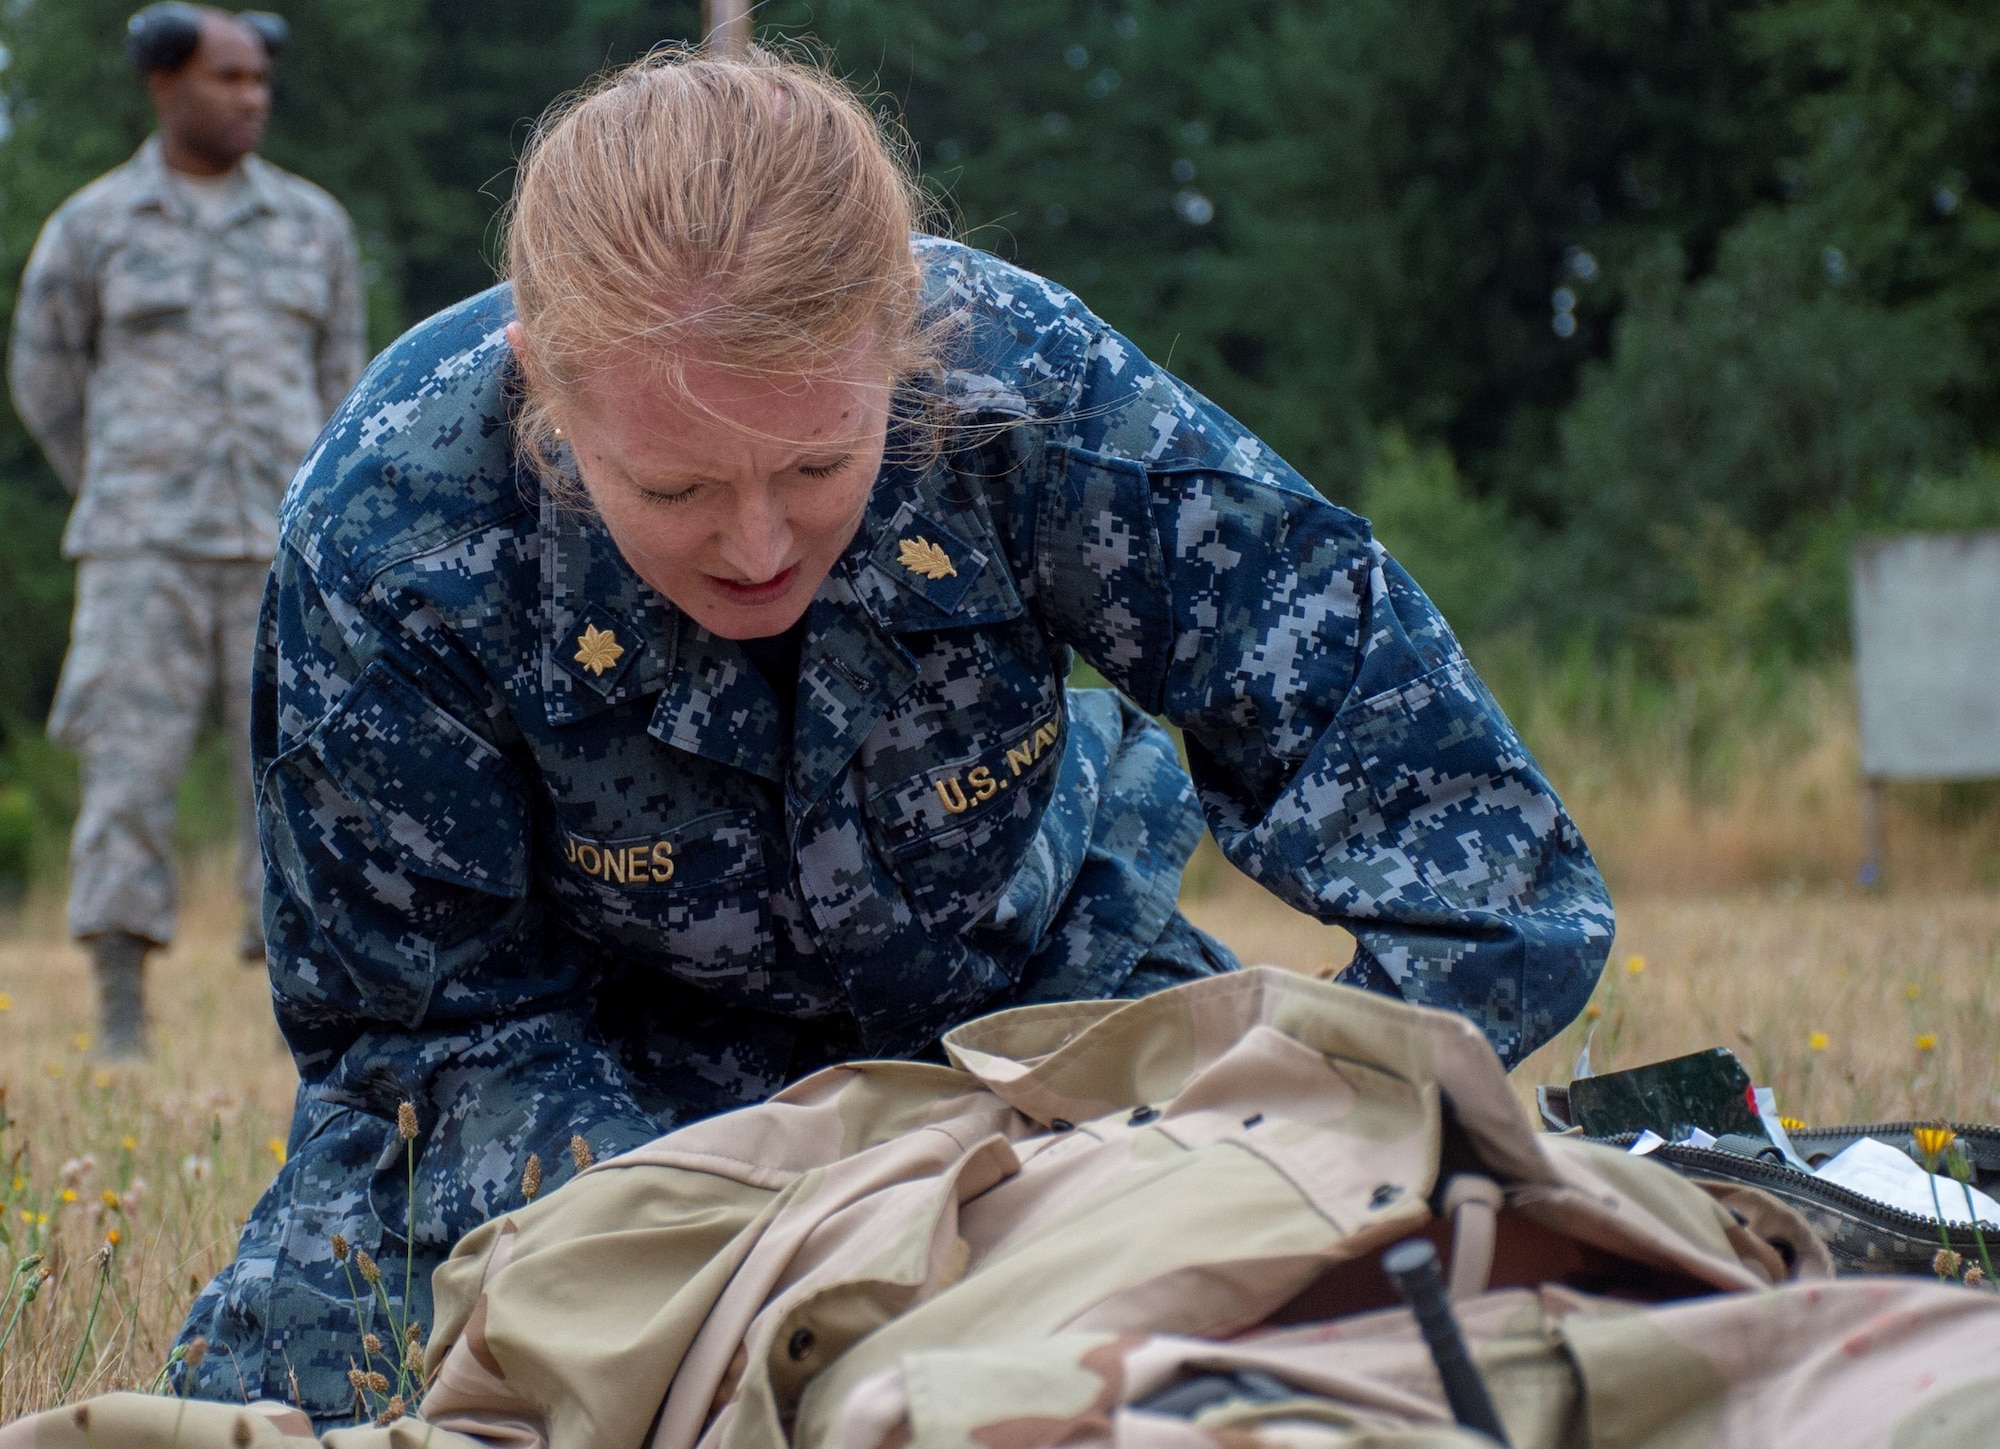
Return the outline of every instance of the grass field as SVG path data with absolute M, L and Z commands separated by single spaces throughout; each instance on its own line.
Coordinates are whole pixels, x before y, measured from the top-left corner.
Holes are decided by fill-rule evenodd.
M 242 969 L 229 953 L 235 921 L 219 875 L 196 881 L 182 942 L 157 965 L 156 1059 L 140 1072 L 103 1072 L 87 1056 L 92 1004 L 84 956 L 61 941 L 59 906 L 39 895 L 10 921 L 0 942 L 0 1086 L 9 1125 L 0 1136 L 6 1265 L 35 1250 L 52 1274 L 0 1353 L 0 1423 L 33 1408 L 154 1379 L 194 1288 L 228 1259 L 239 1223 L 276 1167 L 295 1080 L 269 1018 L 262 975 Z M 1929 1116 L 2000 1120 L 2000 894 L 1971 892 L 1868 898 L 1785 889 L 1668 895 L 1625 892 L 1614 958 L 1589 1015 L 1515 1074 L 1520 1085 L 1565 1081 L 1583 1033 L 1591 1029 L 1597 1067 L 1629 1065 L 1720 1042 L 1736 1049 L 1789 1113 L 1815 1122 Z M 1314 973 L 1344 962 L 1352 946 L 1345 934 L 1289 912 L 1212 858 L 1195 871 L 1189 913 L 1249 959 Z M 22 1298 L 0 1313 L 0 1334 Z
M 2000 1121 L 2000 895 L 1989 893 L 1872 897 L 1777 891 L 1673 896 L 1622 896 L 1619 933 L 1608 969 L 1584 1017 L 1525 1062 L 1513 1075 L 1526 1101 L 1537 1084 L 1567 1082 L 1587 1034 L 1597 1071 L 1627 1067 L 1719 1044 L 1735 1050 L 1760 1084 L 1774 1087 L 1784 1113 L 1821 1123 L 1950 1116 L 1959 1120 Z M 1191 919 L 1229 941 L 1244 958 L 1317 973 L 1344 963 L 1353 948 L 1345 933 L 1286 910 L 1246 880 L 1222 880 L 1186 906 Z
M 5 1202 L 0 1244 L 8 1274 L 25 1254 L 40 1251 L 48 1278 L 0 1354 L 0 1422 L 62 1399 L 149 1383 L 160 1369 L 194 1289 L 231 1258 L 240 1222 L 275 1169 L 290 1116 L 295 1076 L 271 1018 L 263 973 L 245 970 L 232 956 L 235 922 L 226 882 L 217 873 L 195 881 L 181 942 L 155 963 L 155 1054 L 144 1070 L 103 1070 L 88 1053 L 94 1010 L 86 957 L 63 941 L 59 900 L 34 897 L 0 942 L 0 1110 L 0 1200 Z M 33 1273 L 15 1276 L 14 1304 L 0 1314 L 2 1335 Z

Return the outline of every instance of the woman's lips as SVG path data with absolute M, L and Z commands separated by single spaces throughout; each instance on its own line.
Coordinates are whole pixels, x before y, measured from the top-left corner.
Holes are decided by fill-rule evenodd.
M 706 576 L 710 584 L 728 600 L 739 605 L 757 605 L 775 601 L 789 591 L 799 572 L 799 565 L 794 564 L 769 580 L 761 583 L 749 584 L 729 580 L 712 575 Z

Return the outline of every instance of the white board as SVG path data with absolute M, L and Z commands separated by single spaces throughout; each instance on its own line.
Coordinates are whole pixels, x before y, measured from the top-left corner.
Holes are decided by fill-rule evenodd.
M 1853 555 L 1853 616 L 1863 771 L 1869 778 L 1945 780 L 2000 777 L 2000 531 L 1972 533 L 1912 534 L 1861 540 Z

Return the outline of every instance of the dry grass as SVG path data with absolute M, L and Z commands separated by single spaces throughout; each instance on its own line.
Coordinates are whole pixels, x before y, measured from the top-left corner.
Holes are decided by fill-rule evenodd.
M 1565 1082 L 1587 1034 L 1596 1070 L 1631 1066 L 1719 1044 L 1737 1051 L 1758 1083 L 1774 1087 L 1782 1110 L 1815 1124 L 1942 1117 L 1963 1121 L 2000 1121 L 2000 893 L 1875 898 L 1756 895 L 1689 899 L 1631 898 L 1622 903 L 1617 949 L 1584 1019 L 1524 1063 L 1515 1078 L 1526 1085 Z
M 0 1234 L 0 1293 L 13 1278 L 13 1302 L 0 1312 L 0 1334 L 39 1272 L 53 1273 L 24 1310 L 0 1358 L 0 1422 L 70 1397 L 150 1384 L 162 1366 L 194 1289 L 229 1260 L 242 1219 L 271 1176 L 289 1120 L 295 1077 L 271 1020 L 262 974 L 246 970 L 233 959 L 234 910 L 223 880 L 197 879 L 181 943 L 149 964 L 155 1016 L 155 1056 L 144 1069 L 104 1070 L 87 1053 L 94 1006 L 86 958 L 63 941 L 59 903 L 36 898 L 0 934 L 0 988 L 9 1006 L 0 1016 L 0 1087 L 11 1126 L 0 1134 L 0 1198 L 5 1215 Z M 16 1263 L 39 1251 L 41 1267 L 15 1275 Z M 103 1292 L 87 1343 L 83 1333 L 101 1282 Z M 99 1255 L 114 1229 L 119 1239 L 106 1262 Z
M 1855 882 L 1863 854 L 1863 799 L 1852 679 L 1845 670 L 1787 675 L 1775 684 L 1744 668 L 1719 667 L 1687 686 L 1622 686 L 1616 678 L 1576 687 L 1598 693 L 1580 704 L 1556 684 L 1515 685 L 1512 715 L 1577 820 L 1618 896 L 1731 892 L 1752 888 L 1838 890 Z M 1887 790 L 1885 875 L 1898 890 L 1976 892 L 2000 887 L 2000 786 L 1992 784 L 1898 784 Z
M 1718 1044 L 1736 1050 L 1759 1083 L 1775 1088 L 1782 1111 L 1818 1124 L 1943 1116 L 1964 1120 L 2000 1121 L 2000 893 L 1864 897 L 1778 891 L 1689 897 L 1623 895 L 1613 961 L 1584 1017 L 1514 1073 L 1524 1096 L 1537 1084 L 1566 1082 L 1587 1034 L 1595 1070 L 1628 1067 Z M 1314 973 L 1343 965 L 1353 949 L 1347 934 L 1289 910 L 1217 861 L 1212 888 L 1186 905 L 1190 919 L 1229 942 L 1244 958 Z

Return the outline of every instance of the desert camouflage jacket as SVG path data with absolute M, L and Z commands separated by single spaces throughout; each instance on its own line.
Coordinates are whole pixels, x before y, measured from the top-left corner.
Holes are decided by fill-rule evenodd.
M 171 179 L 155 136 L 128 162 L 75 193 L 46 222 L 22 278 L 7 373 L 16 409 L 77 501 L 63 540 L 70 557 L 115 555 L 147 549 L 200 558 L 269 558 L 275 549 L 277 506 L 286 481 L 366 362 L 362 291 L 352 224 L 338 203 L 317 187 L 254 157 L 246 158 L 240 199 L 212 226 L 203 224 Z
M 1698 1186 L 1647 1160 L 1580 1140 L 1534 1134 L 1491 1049 L 1463 1019 L 1263 968 L 1200 981 L 1135 1001 L 1016 1008 L 953 1031 L 948 1065 L 858 1062 L 829 1069 L 756 1106 L 681 1129 L 506 1212 L 466 1238 L 436 1278 L 437 1321 L 420 1368 L 391 1348 L 354 1350 L 353 1427 L 324 1436 L 325 1449 L 1478 1449 L 1492 1440 L 1453 1427 L 1433 1363 L 1376 1264 L 1384 1246 L 1420 1234 L 1436 1242 L 1472 1353 L 1515 1449 L 1956 1449 L 2000 1443 L 2000 1298 L 1907 1277 L 1837 1281 L 1805 1222 L 1776 1200 L 1733 1185 Z M 309 1449 L 313 1426 L 297 1409 L 121 1394 L 0 1428 L 0 1449 Z M 401 1346 L 373 1304 L 346 1331 Z

